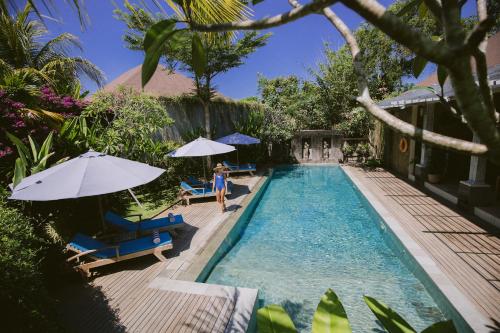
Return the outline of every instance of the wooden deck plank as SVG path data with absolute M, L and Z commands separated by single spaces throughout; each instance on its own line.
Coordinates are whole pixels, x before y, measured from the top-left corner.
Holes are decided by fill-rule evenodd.
M 498 279 L 500 260 L 500 239 L 453 210 L 430 197 L 418 189 L 410 190 L 406 187 L 411 185 L 385 171 L 381 172 L 371 172 L 353 168 L 349 168 L 360 179 L 394 212 L 401 224 L 414 240 L 422 246 L 456 285 L 487 317 L 500 321 L 500 285 Z
M 61 292 L 64 297 L 61 303 L 62 308 L 66 307 L 69 309 L 59 311 L 67 317 L 64 321 L 68 331 L 83 332 L 167 332 L 182 330 L 192 331 L 196 329 L 219 333 L 223 332 L 235 307 L 230 299 L 219 297 L 150 288 L 148 286 L 161 272 L 163 277 L 169 268 L 180 268 L 190 264 L 190 260 L 203 250 L 204 245 L 219 227 L 221 222 L 232 212 L 221 214 L 217 203 L 213 200 L 206 201 L 194 201 L 190 206 L 178 205 L 158 216 L 161 217 L 169 212 L 176 214 L 182 214 L 187 225 L 173 240 L 174 249 L 164 252 L 168 262 L 159 262 L 152 256 L 138 259 L 98 269 L 99 275 L 87 284 L 85 293 L 79 284 L 66 292 Z M 228 207 L 237 207 L 261 177 L 242 177 L 233 181 L 239 188 L 227 202 Z M 174 270 L 174 276 L 179 273 Z

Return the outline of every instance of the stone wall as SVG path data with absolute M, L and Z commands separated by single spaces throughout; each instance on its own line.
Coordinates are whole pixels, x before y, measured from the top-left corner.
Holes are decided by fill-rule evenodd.
M 168 140 L 183 141 L 184 134 L 204 129 L 204 114 L 202 105 L 193 98 L 186 97 L 184 98 L 161 98 L 161 100 L 167 110 L 169 115 L 174 121 L 173 125 L 164 129 L 162 134 L 163 139 Z M 251 103 L 231 101 L 217 100 L 210 105 L 211 123 L 215 138 L 224 136 L 233 133 L 237 124 L 247 118 L 249 113 L 254 110 L 258 110 L 262 107 L 257 103 Z
M 343 159 L 343 155 L 341 150 L 343 141 L 342 135 L 332 130 L 302 130 L 292 138 L 291 148 L 294 159 L 301 163 L 336 163 Z

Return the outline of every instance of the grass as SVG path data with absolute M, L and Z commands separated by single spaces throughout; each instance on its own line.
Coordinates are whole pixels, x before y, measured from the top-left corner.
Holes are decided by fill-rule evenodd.
M 141 214 L 143 219 L 148 219 L 153 217 L 159 214 L 164 211 L 175 202 L 175 197 L 172 197 L 171 191 L 166 190 L 164 191 L 156 192 L 154 195 L 150 193 L 146 194 L 136 194 L 137 199 L 141 203 L 142 207 L 139 206 L 129 195 L 130 199 L 128 203 L 125 208 L 126 215 L 130 215 Z M 132 216 L 127 219 L 136 222 L 140 221 L 138 216 Z

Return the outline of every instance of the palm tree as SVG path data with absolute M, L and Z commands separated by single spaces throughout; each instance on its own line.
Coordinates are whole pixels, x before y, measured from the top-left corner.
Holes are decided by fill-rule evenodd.
M 41 42 L 42 38 L 46 36 L 48 32 L 41 22 L 30 18 L 30 14 L 33 10 L 29 2 L 23 10 L 12 16 L 5 11 L 0 11 L 0 88 L 23 101 L 30 103 L 36 95 L 40 87 L 45 85 L 49 86 L 59 94 L 71 94 L 80 84 L 80 78 L 85 75 L 99 86 L 103 86 L 104 76 L 100 69 L 89 61 L 81 57 L 75 57 L 69 56 L 69 52 L 75 48 L 81 50 L 81 46 L 76 36 L 68 33 L 64 33 L 46 42 Z

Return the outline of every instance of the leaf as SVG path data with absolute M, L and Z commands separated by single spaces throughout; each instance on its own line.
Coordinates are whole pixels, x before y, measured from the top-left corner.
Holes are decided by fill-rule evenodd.
M 428 8 L 425 2 L 421 2 L 418 7 L 418 12 L 419 18 L 423 19 L 424 18 L 428 15 Z
M 26 176 L 26 164 L 21 158 L 17 158 L 15 162 L 14 174 L 13 179 L 13 188 L 15 188 Z
M 258 333 L 296 333 L 297 331 L 290 317 L 282 307 L 278 305 L 272 304 L 259 309 L 258 309 L 257 313 L 257 317 Z
M 421 332 L 422 333 L 455 333 L 457 332 L 452 320 L 447 320 L 449 321 L 444 321 L 432 324 Z
M 50 152 L 52 145 L 53 132 L 50 132 L 49 134 L 44 141 L 40 149 L 38 159 L 40 159 L 47 155 Z
M 31 168 L 31 173 L 32 175 L 37 173 L 46 169 L 46 166 L 47 160 L 55 153 L 53 152 L 49 154 L 44 156 L 38 163 Z
M 254 6 L 264 1 L 265 0 L 252 0 L 252 5 L 254 5 Z
M 413 74 L 417 79 L 419 75 L 420 75 L 427 64 L 428 60 L 422 57 L 417 55 L 413 60 L 412 68 L 413 70 Z
M 143 47 L 146 52 L 150 49 L 155 49 L 159 48 L 164 42 L 168 36 L 174 29 L 177 20 L 170 19 L 166 19 L 158 22 L 151 26 L 151 27 L 146 33 L 144 40 Z
M 36 163 L 39 159 L 38 153 L 38 149 L 37 145 L 34 141 L 31 136 L 28 135 L 28 139 L 30 144 L 32 155 L 32 161 Z
M 193 34 L 192 39 L 192 66 L 197 77 L 201 77 L 205 71 L 207 63 L 206 53 L 202 42 L 198 34 Z
M 19 155 L 25 156 L 23 157 L 29 156 L 29 148 L 18 138 L 14 135 L 8 132 L 6 132 L 7 137 L 8 137 L 13 144 L 17 147 Z
M 437 72 L 438 81 L 441 88 L 443 88 L 443 87 L 448 76 L 448 73 L 445 67 L 441 65 L 438 65 Z
M 397 313 L 389 307 L 373 298 L 368 296 L 364 296 L 365 302 L 373 313 L 382 324 L 386 330 L 390 333 L 416 333 L 416 331 Z
M 145 58 L 142 66 L 141 81 L 143 87 L 147 84 L 153 75 L 157 68 L 158 63 L 161 56 L 162 47 L 173 34 L 179 30 L 174 30 L 176 21 L 171 19 L 161 21 L 153 25 L 146 33 L 144 41 Z
M 322 297 L 315 313 L 314 312 L 312 327 L 312 333 L 351 333 L 352 331 L 344 308 L 338 297 L 332 289 L 328 289 Z
M 419 4 L 423 3 L 423 0 L 411 0 L 397 13 L 395 14 L 398 16 L 403 16 L 408 13 L 413 9 L 421 5 Z

